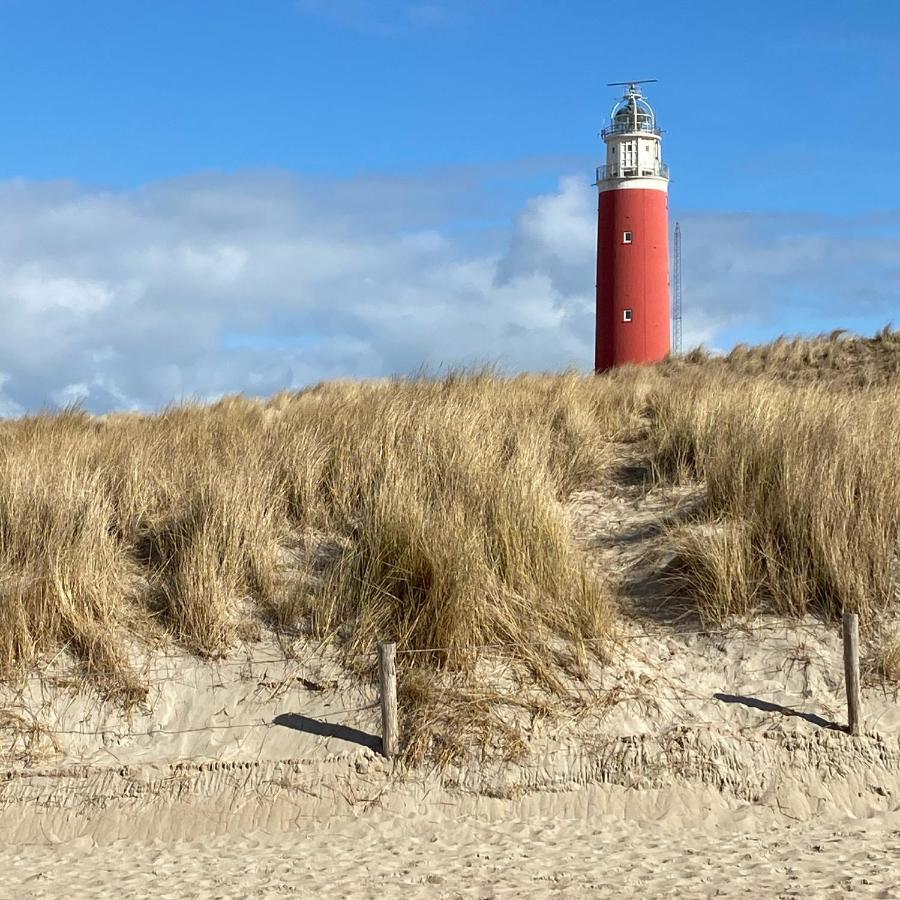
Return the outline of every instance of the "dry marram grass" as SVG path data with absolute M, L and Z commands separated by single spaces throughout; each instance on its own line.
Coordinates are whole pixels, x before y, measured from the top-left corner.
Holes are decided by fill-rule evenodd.
M 572 547 L 560 500 L 597 475 L 608 441 L 634 414 L 631 393 L 621 385 L 576 376 L 503 378 L 484 372 L 386 383 L 330 384 L 263 402 L 233 397 L 208 407 L 189 405 L 146 417 L 111 416 L 99 421 L 77 411 L 6 422 L 0 432 L 0 565 L 2 569 L 0 664 L 6 673 L 20 671 L 40 656 L 65 645 L 92 671 L 128 673 L 125 634 L 166 635 L 203 654 L 224 652 L 246 615 L 345 639 L 350 654 L 369 653 L 375 640 L 390 637 L 406 649 L 440 648 L 419 661 L 464 666 L 469 647 L 490 643 L 512 644 L 539 668 L 541 646 L 549 637 L 596 638 L 606 635 L 615 614 L 609 597 Z M 324 535 L 334 551 L 324 560 L 304 544 L 310 534 Z M 285 576 L 285 557 L 303 561 L 307 571 Z
M 411 699 L 436 669 L 470 670 L 474 647 L 501 643 L 552 691 L 551 640 L 591 641 L 608 635 L 616 618 L 615 604 L 572 543 L 562 504 L 574 490 L 593 486 L 610 462 L 613 441 L 644 436 L 659 479 L 702 481 L 708 494 L 704 511 L 669 536 L 680 555 L 682 588 L 707 620 L 769 608 L 792 616 L 812 612 L 831 618 L 854 608 L 870 623 L 894 610 L 900 516 L 899 333 L 886 329 L 867 342 L 835 336 L 814 341 L 784 341 L 714 360 L 697 352 L 654 369 L 626 370 L 600 378 L 568 374 L 503 378 L 489 371 L 376 383 L 333 383 L 263 401 L 234 397 L 209 406 L 187 405 L 149 416 L 115 415 L 97 419 L 75 410 L 0 424 L 0 670 L 19 675 L 40 657 L 66 647 L 90 670 L 129 683 L 127 637 L 175 640 L 203 655 L 224 653 L 249 617 L 342 640 L 351 665 L 368 666 L 375 640 L 391 638 L 406 650 L 430 651 L 403 657 Z M 469 705 L 483 713 L 486 701 L 481 696 Z
M 684 584 L 704 619 L 718 621 L 729 615 L 745 615 L 763 608 L 789 615 L 817 614 L 835 620 L 844 610 L 858 611 L 870 627 L 897 614 L 900 547 L 900 414 L 900 333 L 885 328 L 875 338 L 842 340 L 837 336 L 811 341 L 778 342 L 721 359 L 671 363 L 649 401 L 651 455 L 661 479 L 698 480 L 706 485 L 706 502 L 701 521 L 684 524 L 670 535 L 680 557 Z M 841 360 L 837 379 L 797 378 L 805 363 L 809 372 L 822 374 L 822 360 Z M 765 364 L 754 377 L 747 375 L 751 359 Z

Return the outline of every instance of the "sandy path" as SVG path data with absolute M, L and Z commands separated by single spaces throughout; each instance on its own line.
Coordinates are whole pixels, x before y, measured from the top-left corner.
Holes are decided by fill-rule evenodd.
M 832 823 L 815 822 L 757 832 L 683 830 L 664 825 L 628 823 L 607 818 L 601 821 L 547 819 L 511 820 L 495 826 L 468 817 L 439 821 L 418 817 L 370 817 L 334 823 L 315 833 L 261 834 L 215 838 L 201 843 L 151 844 L 119 843 L 103 847 L 21 847 L 0 852 L 0 897 L 186 897 L 309 896 L 317 890 L 330 897 L 510 897 L 514 896 L 741 897 L 753 893 L 760 897 L 895 897 L 900 860 L 900 812 L 869 819 Z

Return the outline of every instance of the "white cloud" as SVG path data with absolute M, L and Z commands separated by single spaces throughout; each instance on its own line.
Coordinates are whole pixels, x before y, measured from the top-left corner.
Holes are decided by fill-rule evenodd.
M 520 217 L 508 251 L 498 267 L 497 282 L 503 285 L 525 273 L 542 273 L 547 275 L 556 291 L 564 295 L 573 295 L 583 291 L 585 286 L 584 272 L 592 269 L 596 248 L 596 197 L 592 190 L 584 188 L 585 178 L 573 176 L 562 178 L 558 192 L 537 197 L 529 201 Z
M 582 177 L 562 178 L 557 188 L 527 202 L 506 230 L 498 229 L 490 191 L 469 168 L 434 178 L 362 178 L 322 182 L 273 173 L 187 178 L 119 192 L 99 191 L 62 183 L 0 182 L 0 416 L 78 400 L 92 410 L 154 407 L 184 396 L 211 397 L 240 390 L 263 394 L 333 377 L 375 377 L 430 367 L 497 361 L 509 371 L 591 367 L 593 351 L 595 196 Z M 889 222 L 854 240 L 860 223 L 786 217 L 709 215 L 682 216 L 685 245 L 685 344 L 714 343 L 723 330 L 757 325 L 774 328 L 788 314 L 809 315 L 808 331 L 834 328 L 843 310 L 866 310 L 880 323 L 890 318 L 900 287 L 900 245 Z
M 10 376 L 4 373 L 0 372 L 0 418 L 19 416 L 25 414 L 25 409 L 11 400 L 4 396 L 3 389 L 6 382 L 9 381 Z
M 100 282 L 69 277 L 59 277 L 44 271 L 39 267 L 25 265 L 11 276 L 7 283 L 7 300 L 30 314 L 52 313 L 57 310 L 68 310 L 87 313 L 99 311 L 111 305 L 115 299 L 113 289 Z
M 708 213 L 682 217 L 684 248 L 685 346 L 712 342 L 719 331 L 746 328 L 752 336 L 769 337 L 781 333 L 814 333 L 840 327 L 875 329 L 892 318 L 900 308 L 900 221 L 897 216 L 816 216 L 793 214 L 740 214 Z
M 374 376 L 429 367 L 500 359 L 511 368 L 565 366 L 589 361 L 589 344 L 579 332 L 590 313 L 590 296 L 559 292 L 551 272 L 573 261 L 555 262 L 559 246 L 541 250 L 541 265 L 516 270 L 506 259 L 504 279 L 497 279 L 502 247 L 491 232 L 474 252 L 471 234 L 455 237 L 445 210 L 458 208 L 460 193 L 474 190 L 471 172 L 461 172 L 458 180 L 444 178 L 440 192 L 419 190 L 419 179 L 389 183 L 373 178 L 324 186 L 283 175 L 245 175 L 185 179 L 115 193 L 94 191 L 67 184 L 0 183 L 0 369 L 7 377 L 0 389 L 4 413 L 80 400 L 91 409 L 155 406 L 184 395 L 211 396 L 240 389 L 263 393 L 337 376 Z M 533 246 L 557 230 L 552 220 L 571 203 L 566 184 L 558 195 L 536 203 L 546 223 L 536 225 L 533 211 L 523 221 Z

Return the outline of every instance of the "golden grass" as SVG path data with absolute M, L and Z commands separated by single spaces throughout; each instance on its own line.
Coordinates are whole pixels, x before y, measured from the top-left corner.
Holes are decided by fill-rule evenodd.
M 886 679 L 896 683 L 900 682 L 900 635 L 894 633 L 885 638 L 876 648 L 874 661 L 876 672 Z
M 577 376 L 504 378 L 482 372 L 377 384 L 330 384 L 263 402 L 233 397 L 208 407 L 189 405 L 146 417 L 112 416 L 100 421 L 76 411 L 3 423 L 0 436 L 0 669 L 13 674 L 63 645 L 77 655 L 89 671 L 127 673 L 126 635 L 167 636 L 201 653 L 224 653 L 247 616 L 339 638 L 368 657 L 377 639 L 394 639 L 403 649 L 436 650 L 416 658 L 422 662 L 465 667 L 471 647 L 491 643 L 511 644 L 539 669 L 543 644 L 551 637 L 596 638 L 605 636 L 615 615 L 611 600 L 572 546 L 560 501 L 596 476 L 611 438 L 635 416 L 632 393 L 621 384 Z M 316 560 L 307 559 L 310 577 L 284 577 L 284 553 L 311 531 L 332 536 L 340 549 L 315 577 Z
M 649 399 L 651 453 L 660 478 L 702 480 L 707 488 L 703 524 L 692 523 L 674 531 L 671 537 L 681 557 L 681 572 L 703 618 L 713 620 L 765 609 L 789 615 L 815 614 L 834 619 L 846 610 L 858 611 L 868 624 L 895 612 L 897 605 L 897 564 L 900 540 L 900 379 L 882 378 L 883 385 L 862 390 L 849 387 L 853 380 L 841 379 L 839 384 L 788 384 L 799 351 L 778 344 L 752 352 L 751 357 L 781 357 L 783 365 L 750 379 L 742 362 L 733 374 L 727 360 L 678 364 Z M 871 343 L 892 343 L 894 355 L 884 368 L 889 375 L 900 355 L 897 333 L 885 331 Z M 833 340 L 808 341 L 801 354 L 816 358 Z
M 752 347 L 741 343 L 725 356 L 715 357 L 700 349 L 693 350 L 683 358 L 668 361 L 663 367 L 678 370 L 695 366 L 742 376 L 766 375 L 793 383 L 818 383 L 833 387 L 866 388 L 885 385 L 900 379 L 900 330 L 887 325 L 870 338 L 853 335 L 841 329 L 811 338 L 783 336 L 768 344 Z
M 401 688 L 417 703 L 436 669 L 471 671 L 478 646 L 498 643 L 553 690 L 551 641 L 560 637 L 575 644 L 608 636 L 616 618 L 614 601 L 574 548 L 562 505 L 573 491 L 593 486 L 611 458 L 613 440 L 644 435 L 659 479 L 702 481 L 708 496 L 701 516 L 670 534 L 681 560 L 682 585 L 707 621 L 764 610 L 835 618 L 845 609 L 859 610 L 868 625 L 896 609 L 900 517 L 900 336 L 887 328 L 875 338 L 781 342 L 714 360 L 698 352 L 653 369 L 628 369 L 600 378 L 572 374 L 502 378 L 489 371 L 376 383 L 333 383 L 263 401 L 234 397 L 209 406 L 188 405 L 149 416 L 111 416 L 98 420 L 75 410 L 0 423 L 0 674 L 21 674 L 39 658 L 67 648 L 91 671 L 134 690 L 127 649 L 132 638 L 174 640 L 201 654 L 225 653 L 249 619 L 337 638 L 354 665 L 369 664 L 376 640 L 391 639 L 417 655 L 401 657 L 410 677 Z M 473 710 L 472 729 L 483 727 L 487 700 L 469 687 L 446 701 Z M 425 749 L 432 737 L 418 733 L 412 742 Z

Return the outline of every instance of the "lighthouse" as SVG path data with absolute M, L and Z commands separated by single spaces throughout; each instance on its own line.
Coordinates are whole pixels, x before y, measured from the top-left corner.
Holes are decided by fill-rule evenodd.
M 606 163 L 597 168 L 598 214 L 595 369 L 598 373 L 626 363 L 652 363 L 662 360 L 670 351 L 670 310 L 668 256 L 668 169 L 662 159 L 661 133 L 653 110 L 643 95 L 641 85 L 649 82 L 624 82 L 625 93 L 613 108 L 609 124 L 600 134 L 606 145 Z

